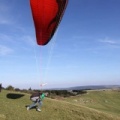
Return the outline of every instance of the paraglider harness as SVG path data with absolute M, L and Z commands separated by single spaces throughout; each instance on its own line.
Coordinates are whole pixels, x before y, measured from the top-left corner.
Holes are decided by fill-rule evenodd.
M 40 102 L 41 98 L 40 100 L 40 96 L 43 94 L 39 92 L 38 93 L 34 93 L 30 96 L 30 100 L 34 102 Z

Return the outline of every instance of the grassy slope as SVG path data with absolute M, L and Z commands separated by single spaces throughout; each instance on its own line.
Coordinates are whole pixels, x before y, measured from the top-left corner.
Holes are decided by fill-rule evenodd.
M 34 109 L 27 111 L 25 106 L 31 103 L 30 99 L 29 101 L 29 96 L 30 95 L 26 94 L 22 97 L 17 99 L 11 99 L 6 97 L 6 95 L 9 93 L 6 91 L 2 91 L 0 94 L 0 120 L 39 120 L 37 119 L 44 120 L 120 120 L 119 118 L 113 117 L 111 115 L 107 114 L 105 114 L 96 110 L 91 109 L 86 107 L 83 107 L 78 105 L 74 105 L 70 103 L 49 99 L 46 98 L 44 101 L 44 106 L 43 104 L 42 112 L 38 112 Z
M 111 90 L 108 90 L 104 91 L 88 91 L 88 94 L 86 94 L 79 96 L 71 97 L 66 99 L 66 101 L 70 102 L 71 103 L 78 104 L 76 105 L 81 105 L 96 109 L 97 110 L 105 112 L 109 114 L 120 116 L 120 92 Z

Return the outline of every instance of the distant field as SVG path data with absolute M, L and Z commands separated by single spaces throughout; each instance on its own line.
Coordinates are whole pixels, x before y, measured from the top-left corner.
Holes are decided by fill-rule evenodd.
M 31 102 L 29 99 L 29 95 L 27 94 L 25 94 L 13 92 L 3 90 L 0 94 L 0 120 L 120 120 L 120 117 L 116 117 L 119 113 L 119 109 L 118 108 L 115 116 L 114 113 L 115 115 L 114 109 L 110 111 L 109 111 L 105 108 L 107 107 L 103 107 L 106 102 L 104 101 L 107 100 L 107 103 L 112 102 L 115 104 L 114 107 L 118 107 L 120 106 L 120 102 L 118 101 L 120 98 L 119 93 L 118 95 L 118 99 L 117 96 L 113 96 L 113 92 L 109 93 L 106 93 L 108 92 L 102 94 L 101 92 L 94 92 L 94 91 L 82 96 L 67 98 L 66 101 L 57 100 L 53 99 L 46 98 L 44 101 L 44 104 L 41 112 L 37 112 L 36 109 L 32 109 L 29 111 L 27 111 L 25 106 L 31 103 Z M 94 97 L 94 101 L 92 101 L 94 103 L 83 103 L 86 101 L 84 100 L 91 99 Z M 110 94 L 110 100 L 108 102 L 108 95 L 106 94 Z M 108 113 L 104 113 L 100 111 L 108 111 L 107 112 Z M 113 102 L 112 99 L 114 97 L 115 97 L 115 100 Z M 114 114 L 108 114 L 109 112 Z M 102 108 L 98 109 L 100 105 L 100 107 Z M 103 102 L 100 101 L 103 100 Z M 94 107 L 95 109 L 95 110 L 93 109 Z M 102 97 L 97 97 L 100 96 Z M 101 98 L 100 100 L 98 99 Z M 118 104 L 119 106 L 116 105 Z
M 109 114 L 120 116 L 120 91 L 116 90 L 91 90 L 91 91 L 89 90 L 87 94 L 80 95 L 72 97 L 67 98 L 64 100 L 74 104 L 79 105 L 81 105 L 96 109 L 97 110 L 108 113 Z

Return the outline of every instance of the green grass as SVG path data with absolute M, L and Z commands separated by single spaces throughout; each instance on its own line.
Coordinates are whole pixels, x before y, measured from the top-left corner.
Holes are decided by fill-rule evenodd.
M 103 90 L 99 91 L 88 91 L 88 94 L 81 95 L 73 97 L 70 97 L 66 99 L 65 100 L 69 102 L 74 104 L 81 105 L 88 107 L 93 108 L 100 111 L 105 112 L 109 114 L 120 116 L 120 92 L 119 92 L 116 90 Z
M 29 99 L 29 95 L 28 94 L 20 95 L 22 93 L 15 93 L 13 97 L 12 95 L 12 100 L 9 96 L 8 98 L 8 94 L 13 94 L 13 92 L 9 92 L 4 90 L 0 93 L 0 120 L 40 120 L 38 119 L 43 120 L 120 120 L 120 119 L 113 115 L 113 116 L 110 114 L 104 113 L 100 111 L 92 109 L 82 105 L 83 106 L 81 106 L 77 104 L 73 104 L 69 102 L 61 101 L 60 101 L 53 99 L 46 98 L 43 103 L 42 111 L 41 112 L 37 112 L 36 109 L 32 109 L 28 111 L 27 111 L 25 106 L 32 103 L 31 102 Z M 19 98 L 14 99 L 14 97 L 16 94 Z

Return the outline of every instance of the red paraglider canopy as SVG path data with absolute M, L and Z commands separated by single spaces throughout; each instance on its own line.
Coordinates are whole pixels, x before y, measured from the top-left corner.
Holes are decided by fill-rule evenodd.
M 46 45 L 50 40 L 54 34 L 56 30 L 56 29 L 60 22 L 63 15 L 65 9 L 68 2 L 68 0 L 30 0 L 30 4 L 33 18 L 34 24 L 35 25 L 36 37 L 38 45 Z

